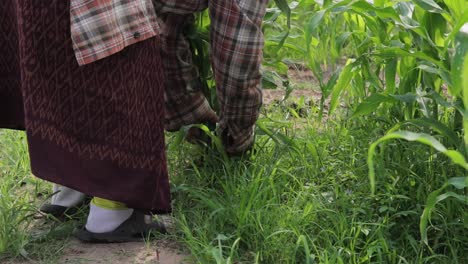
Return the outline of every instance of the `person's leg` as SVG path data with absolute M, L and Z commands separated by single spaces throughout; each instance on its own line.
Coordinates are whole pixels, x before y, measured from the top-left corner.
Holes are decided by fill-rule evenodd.
M 147 215 L 138 210 L 128 208 L 125 204 L 118 202 L 96 197 L 94 197 L 90 205 L 90 209 L 85 226 L 74 231 L 75 236 L 82 241 L 87 242 L 107 243 L 118 242 L 123 242 L 140 241 L 143 235 L 147 237 L 156 233 L 166 233 L 167 231 L 164 223 L 152 220 L 150 215 Z
M 66 207 L 72 207 L 77 206 L 81 203 L 82 203 L 85 198 L 85 194 L 67 187 L 58 185 L 59 184 L 54 184 L 53 187 L 53 191 L 54 195 L 52 197 L 51 204 Z
M 254 137 L 253 127 L 258 117 L 262 101 L 260 65 L 262 61 L 262 52 L 264 41 L 261 26 L 266 9 L 267 0 L 235 0 L 231 1 L 217 0 L 210 0 L 209 9 L 211 21 L 211 59 L 216 83 L 218 100 L 220 104 L 220 125 L 226 150 L 230 154 L 239 154 L 249 149 L 253 143 Z
M 21 1 L 5 0 L 16 7 L 5 14 L 16 21 L 18 40 L 10 44 L 18 48 L 17 64 L 21 73 L 20 89 L 24 108 L 24 118 L 30 156 L 32 173 L 36 176 L 86 194 L 124 203 L 126 207 L 133 208 L 131 216 L 112 231 L 106 232 L 103 241 L 119 242 L 128 239 L 141 238 L 141 234 L 152 229 L 153 225 L 144 221 L 149 213 L 167 213 L 171 212 L 170 193 L 164 139 L 163 74 L 161 60 L 160 39 L 157 37 L 138 42 L 111 56 L 81 67 L 77 63 L 70 34 L 70 1 L 56 0 L 45 1 L 29 0 Z M 102 211 L 92 209 L 89 223 L 90 229 L 97 230 L 93 219 L 103 219 Z M 53 200 L 64 205 L 73 205 L 81 194 Z M 129 212 L 118 215 L 109 230 L 126 218 Z M 94 233 L 87 231 L 88 238 L 93 238 Z
M 124 222 L 132 215 L 134 210 L 125 206 L 126 205 L 122 203 L 95 197 L 94 197 L 90 204 L 90 209 L 89 213 L 85 227 L 88 231 L 95 233 L 101 233 L 112 232 Z
M 17 11 L 10 14 L 23 22 L 18 24 L 20 54 L 21 84 L 32 173 L 36 176 L 92 196 L 100 197 L 125 203 L 129 207 L 157 213 L 170 212 L 170 195 L 165 154 L 164 133 L 164 75 L 161 62 L 161 40 L 157 37 L 136 43 L 113 55 L 85 66 L 80 67 L 77 63 L 70 35 L 70 1 L 53 0 L 44 2 L 35 0 L 19 1 L 8 0 L 17 5 Z
M 165 71 L 166 78 L 165 85 L 165 129 L 168 131 L 177 131 L 183 126 L 192 124 L 203 123 L 214 123 L 218 122 L 216 114 L 210 107 L 208 102 L 202 92 L 198 81 L 199 77 L 198 70 L 193 64 L 191 51 L 189 42 L 185 34 L 187 29 L 194 21 L 194 13 L 199 12 L 207 8 L 208 4 L 206 0 L 190 1 L 158 0 L 153 1 L 157 13 L 164 20 L 164 30 L 163 35 L 164 41 L 161 42 L 164 55 L 162 60 Z M 56 206 L 72 207 L 80 203 L 84 198 L 83 194 L 70 188 L 57 185 L 54 185 L 54 193 L 59 192 L 53 196 L 50 204 L 45 204 L 41 209 L 44 213 L 48 213 L 59 216 L 65 212 L 64 208 Z M 193 129 L 188 132 L 187 139 L 196 141 L 200 136 L 198 131 Z
M 50 203 L 45 203 L 40 207 L 40 211 L 58 218 L 62 217 L 67 215 L 70 216 L 76 213 L 81 205 L 84 205 L 86 196 L 85 194 L 70 188 L 56 184 L 53 184 L 53 194 Z

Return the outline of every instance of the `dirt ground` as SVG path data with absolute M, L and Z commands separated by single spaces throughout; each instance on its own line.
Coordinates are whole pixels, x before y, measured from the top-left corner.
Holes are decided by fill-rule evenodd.
M 161 241 L 156 241 L 150 244 L 146 244 L 143 242 L 137 242 L 118 244 L 84 244 L 74 239 L 65 250 L 63 256 L 59 262 L 64 264 L 79 263 L 90 263 L 105 264 L 109 263 L 114 264 L 141 264 L 145 263 L 170 264 L 176 264 L 185 263 L 184 260 L 185 256 L 178 253 L 173 249 L 168 248 L 157 244 L 162 244 Z
M 288 77 L 291 82 L 297 86 L 301 86 L 301 89 L 294 89 L 290 95 L 290 99 L 295 99 L 300 98 L 304 96 L 307 101 L 319 102 L 321 98 L 321 94 L 318 90 L 318 82 L 311 71 L 307 69 L 289 69 L 288 73 Z M 266 105 L 272 104 L 276 101 L 283 99 L 286 91 L 283 89 L 263 89 L 263 103 Z
M 321 95 L 321 93 L 313 90 L 293 90 L 293 91 L 290 96 L 290 98 L 299 98 L 303 96 L 308 100 L 306 101 L 312 100 L 310 101 L 316 102 L 320 101 Z M 263 90 L 263 102 L 265 105 L 269 105 L 275 101 L 283 99 L 285 95 L 285 91 L 283 90 L 265 90 L 267 89 Z
M 178 264 L 189 263 L 186 256 L 178 252 L 170 246 L 165 246 L 165 241 L 155 241 L 149 244 L 143 242 L 139 242 L 108 244 L 96 244 L 82 243 L 74 238 L 67 244 L 58 263 L 63 264 L 150 264 Z M 34 261 L 20 260 L 10 260 L 4 264 L 35 263 L 39 263 Z

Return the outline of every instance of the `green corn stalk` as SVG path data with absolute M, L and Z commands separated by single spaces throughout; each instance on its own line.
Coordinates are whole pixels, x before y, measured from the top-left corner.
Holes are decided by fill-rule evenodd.
M 461 29 L 456 38 L 455 51 L 452 74 L 453 84 L 452 93 L 459 96 L 463 101 L 465 108 L 468 104 L 468 21 Z M 465 150 L 468 150 L 468 116 L 465 109 L 463 117 L 463 121 L 464 131 Z
M 212 71 L 210 65 L 210 57 L 209 53 L 210 47 L 210 42 L 209 31 L 210 23 L 207 11 L 197 14 L 194 24 L 188 25 L 185 33 L 189 41 L 191 50 L 193 57 L 193 62 L 199 73 L 199 80 L 196 80 L 200 86 L 212 109 L 216 111 L 218 107 L 216 99 L 216 89 L 214 85 L 214 80 Z
M 216 112 L 219 108 L 216 98 L 216 88 L 214 82 L 214 77 L 210 65 L 210 57 L 209 53 L 210 47 L 210 39 L 209 35 L 210 25 L 209 17 L 207 11 L 197 14 L 194 24 L 188 26 L 186 30 L 186 34 L 189 40 L 191 49 L 193 56 L 193 64 L 197 67 L 200 76 L 198 81 L 202 88 L 202 90 L 210 105 Z M 283 45 L 289 34 L 289 30 L 291 27 L 291 9 L 286 0 L 274 0 L 277 6 L 286 17 L 287 23 L 287 29 L 277 41 L 277 49 L 280 49 Z M 269 74 L 265 76 L 267 82 L 272 79 Z M 281 78 L 280 78 L 283 82 L 287 82 Z

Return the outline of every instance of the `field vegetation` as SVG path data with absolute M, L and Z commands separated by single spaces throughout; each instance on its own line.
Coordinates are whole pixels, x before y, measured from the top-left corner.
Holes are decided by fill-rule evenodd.
M 202 147 L 190 145 L 183 140 L 186 130 L 167 135 L 167 147 L 172 185 L 175 231 L 162 239 L 173 241 L 194 263 L 468 263 L 468 132 L 468 118 L 466 108 L 468 104 L 468 2 L 464 0 L 365 1 L 361 0 L 309 0 L 295 1 L 277 0 L 270 4 L 264 22 L 265 41 L 263 86 L 266 94 L 280 90 L 280 95 L 264 106 L 258 123 L 255 150 L 241 158 L 227 158 L 215 133 L 200 125 L 213 140 L 212 146 Z M 27 259 L 45 263 L 57 263 L 75 225 L 83 221 L 87 211 L 79 213 L 76 221 L 61 222 L 51 219 L 37 219 L 37 207 L 51 195 L 50 185 L 31 176 L 24 133 L 2 130 L 0 137 L 0 260 Z M 199 14 L 196 27 L 191 32 L 192 44 L 208 96 L 214 104 L 214 85 L 208 63 L 208 36 L 209 20 L 206 14 Z M 297 90 L 310 91 L 295 97 Z

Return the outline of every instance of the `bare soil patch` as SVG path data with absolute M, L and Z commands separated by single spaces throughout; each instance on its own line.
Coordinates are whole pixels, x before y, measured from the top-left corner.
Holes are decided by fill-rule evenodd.
M 316 102 L 320 101 L 321 97 L 321 93 L 317 91 L 313 90 L 293 90 L 291 94 L 290 93 L 290 98 L 294 100 L 300 98 L 304 96 L 306 100 L 307 101 L 311 101 Z M 267 105 L 274 103 L 283 99 L 287 91 L 283 90 L 278 90 L 266 89 L 264 90 L 263 91 L 263 103 Z
M 177 264 L 184 263 L 184 256 L 172 249 L 164 246 L 164 241 L 156 241 L 146 244 L 143 242 L 138 242 L 114 244 L 84 244 L 74 239 L 65 250 L 60 262 L 65 264 L 72 263 L 97 263 L 128 264 L 132 263 L 139 264 L 148 263 Z
M 306 101 L 319 102 L 322 94 L 319 90 L 319 86 L 318 81 L 310 70 L 305 67 L 301 67 L 299 68 L 290 68 L 288 72 L 288 77 L 290 82 L 294 88 L 292 92 L 289 96 L 293 101 L 298 98 L 305 97 Z M 263 89 L 263 103 L 267 105 L 271 104 L 275 102 L 283 100 L 286 93 L 286 91 L 283 87 L 278 89 Z
M 108 244 L 97 244 L 83 243 L 75 239 L 73 239 L 66 244 L 58 263 L 63 264 L 87 264 L 89 263 L 98 264 L 178 264 L 189 263 L 187 256 L 182 253 L 177 252 L 175 248 L 167 246 L 168 242 L 163 240 L 148 242 L 147 244 L 143 242 L 120 243 Z M 30 261 L 23 259 L 7 260 L 5 264 L 34 263 L 40 263 L 35 261 Z

